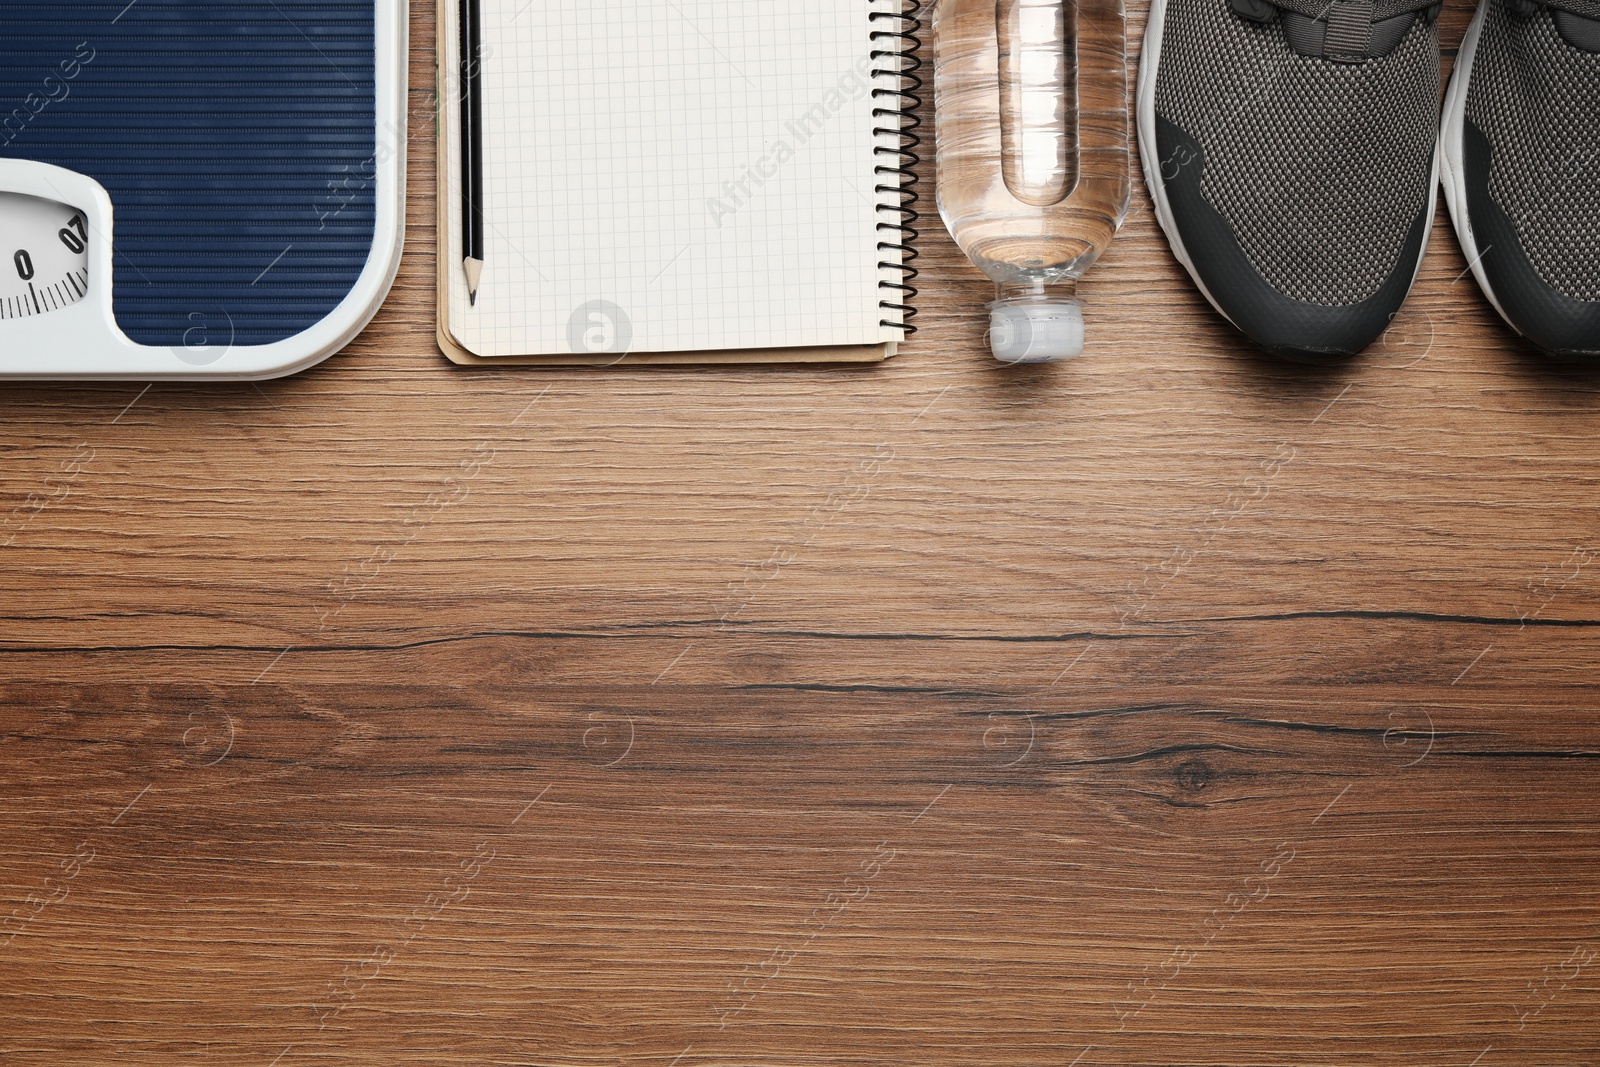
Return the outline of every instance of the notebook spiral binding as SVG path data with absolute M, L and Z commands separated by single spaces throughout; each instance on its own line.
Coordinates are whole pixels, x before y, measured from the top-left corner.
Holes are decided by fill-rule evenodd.
M 897 75 L 899 88 L 875 88 L 871 94 L 877 103 L 872 112 L 875 122 L 895 118 L 898 124 L 874 128 L 875 136 L 899 138 L 898 145 L 878 145 L 875 154 L 893 158 L 880 161 L 873 172 L 880 177 L 894 175 L 889 184 L 875 185 L 877 195 L 898 194 L 898 204 L 881 204 L 877 211 L 891 218 L 878 222 L 878 252 L 899 251 L 899 261 L 879 261 L 879 269 L 901 271 L 900 281 L 879 281 L 885 297 L 879 304 L 885 310 L 901 312 L 901 321 L 880 320 L 880 326 L 902 328 L 907 337 L 918 330 L 910 321 L 918 312 L 911 302 L 919 292 L 912 283 L 920 273 L 912 264 L 919 254 L 916 247 L 919 195 L 916 188 L 920 180 L 914 169 L 920 161 L 919 153 L 923 80 L 919 73 L 923 64 L 920 39 L 922 0 L 895 0 L 899 11 L 873 10 L 869 16 L 874 25 L 870 36 L 874 46 L 870 54 L 872 61 L 891 60 L 895 64 L 871 71 L 874 80 Z

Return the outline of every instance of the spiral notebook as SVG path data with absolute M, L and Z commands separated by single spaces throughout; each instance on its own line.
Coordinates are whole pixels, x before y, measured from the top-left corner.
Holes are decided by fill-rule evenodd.
M 451 358 L 462 363 L 797 362 L 883 360 L 910 331 L 915 223 L 917 5 L 906 0 L 801 0 L 783 4 L 730 0 L 480 0 L 484 46 L 479 91 L 484 102 L 485 262 L 476 302 L 470 301 L 462 262 L 458 107 L 440 107 L 440 345 Z M 440 3 L 440 98 L 449 103 L 459 89 L 458 3 Z

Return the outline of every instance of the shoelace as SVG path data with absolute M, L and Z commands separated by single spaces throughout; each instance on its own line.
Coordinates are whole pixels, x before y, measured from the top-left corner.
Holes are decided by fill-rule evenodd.
M 1337 62 L 1358 63 L 1389 51 L 1409 29 L 1418 13 L 1427 12 L 1430 19 L 1436 13 L 1440 0 L 1231 0 L 1231 5 L 1238 14 L 1253 21 L 1268 22 L 1281 11 L 1287 16 L 1298 16 L 1298 21 L 1288 18 L 1291 39 L 1296 49 Z M 1600 4 L 1600 0 L 1569 0 L 1576 3 Z

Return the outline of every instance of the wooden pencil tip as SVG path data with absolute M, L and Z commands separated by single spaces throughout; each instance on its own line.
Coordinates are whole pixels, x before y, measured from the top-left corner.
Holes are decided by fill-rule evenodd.
M 469 258 L 463 261 L 469 295 L 469 302 L 473 307 L 476 303 L 476 298 L 479 288 L 484 265 L 481 260 Z

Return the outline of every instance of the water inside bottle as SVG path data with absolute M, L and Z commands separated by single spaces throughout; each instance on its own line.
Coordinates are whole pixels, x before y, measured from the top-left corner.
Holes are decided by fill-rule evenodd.
M 1076 7 L 1058 0 L 1026 0 L 1003 6 L 997 17 L 1002 164 L 1006 186 L 1019 201 L 1045 208 L 1061 201 L 1071 190 L 1077 179 L 1077 160 L 1073 146 L 1077 140 L 1076 65 L 1072 60 Z
M 1072 328 L 1074 284 L 1108 246 L 1127 210 L 1130 190 L 1130 141 L 1125 19 L 1122 0 L 938 0 L 934 14 L 934 42 L 939 210 L 958 245 L 998 287 L 999 310 L 1053 304 L 997 317 L 996 329 L 1045 331 L 1054 338 L 1050 348 L 1070 347 Z M 1056 358 L 1041 351 L 1030 358 Z M 1075 326 L 1081 345 L 1081 316 Z

